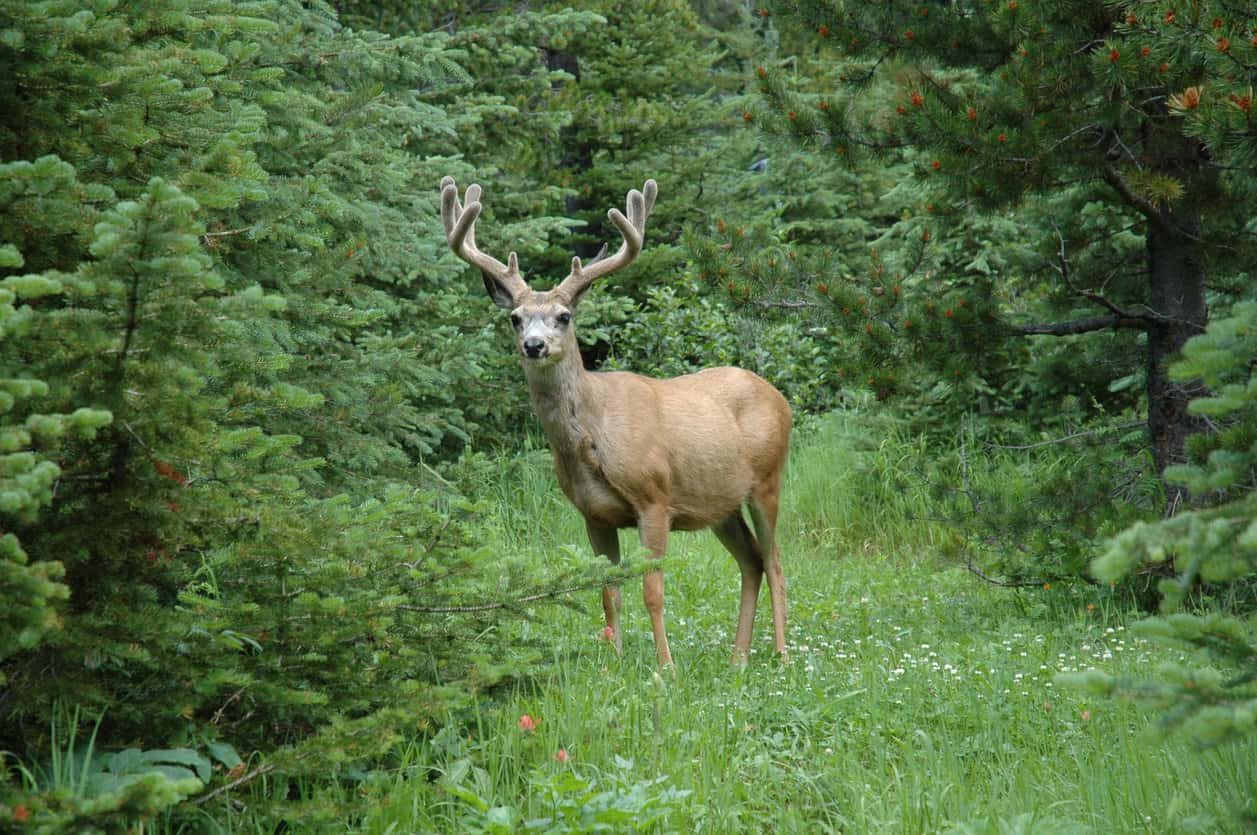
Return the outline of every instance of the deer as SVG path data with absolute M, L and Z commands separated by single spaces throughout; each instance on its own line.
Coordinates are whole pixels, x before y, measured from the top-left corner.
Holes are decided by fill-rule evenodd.
M 591 548 L 617 566 L 621 559 L 618 530 L 635 527 L 649 560 L 666 555 L 670 532 L 711 528 L 741 569 L 741 589 L 732 663 L 747 664 L 761 580 L 768 577 L 776 649 L 783 663 L 788 661 L 786 643 L 787 589 L 776 539 L 777 516 L 792 424 L 790 404 L 776 388 L 755 373 L 730 365 L 661 380 L 625 371 L 587 371 L 577 344 L 574 315 L 592 283 L 632 263 L 643 247 L 646 220 L 656 202 L 657 184 L 653 179 L 628 192 L 625 213 L 613 208 L 607 216 L 623 237 L 617 252 L 585 263 L 573 256 L 569 274 L 549 291 L 533 290 L 521 274 L 516 252 L 510 252 L 505 264 L 476 247 L 475 224 L 482 210 L 480 185 L 471 184 L 460 201 L 454 178 L 446 176 L 441 183 L 441 215 L 448 244 L 457 256 L 480 271 L 489 298 L 509 314 L 533 408 L 551 447 L 555 473 L 563 493 L 583 517 Z M 643 598 L 650 620 L 659 668 L 674 668 L 664 620 L 664 581 L 662 568 L 643 573 Z M 603 587 L 604 635 L 622 658 L 621 595 L 615 584 Z M 754 532 L 747 525 L 742 508 L 749 514 Z

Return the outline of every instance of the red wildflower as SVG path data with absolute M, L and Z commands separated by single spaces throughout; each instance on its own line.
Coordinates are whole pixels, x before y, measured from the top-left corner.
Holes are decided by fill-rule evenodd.
M 518 725 L 521 730 L 525 732 L 531 732 L 535 730 L 537 723 L 529 714 L 523 714 L 518 721 Z

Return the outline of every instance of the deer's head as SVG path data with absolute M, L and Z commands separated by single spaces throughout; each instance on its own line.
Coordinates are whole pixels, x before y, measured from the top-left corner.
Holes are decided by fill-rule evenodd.
M 565 356 L 576 356 L 578 350 L 573 327 L 573 314 L 582 297 L 595 280 L 631 263 L 643 247 L 645 221 L 654 204 L 658 188 L 654 180 L 647 180 L 642 190 L 631 190 L 627 196 L 626 214 L 612 208 L 607 215 L 622 234 L 623 242 L 615 254 L 583 266 L 579 257 L 573 257 L 569 274 L 550 291 L 534 291 L 525 281 L 520 272 L 516 253 L 511 251 L 506 264 L 479 250 L 475 242 L 475 223 L 481 211 L 481 186 L 474 184 L 469 186 L 461 203 L 454 178 L 446 176 L 441 182 L 441 212 L 448 243 L 458 256 L 480 270 L 487 293 L 498 306 L 509 310 L 518 348 L 525 361 L 541 364 L 557 362 Z

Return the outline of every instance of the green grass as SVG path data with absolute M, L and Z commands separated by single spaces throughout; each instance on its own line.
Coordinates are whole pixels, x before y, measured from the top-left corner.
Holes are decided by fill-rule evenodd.
M 1093 699 L 1053 684 L 1056 673 L 1092 668 L 1137 676 L 1178 654 L 1128 635 L 1126 621 L 1135 617 L 1092 588 L 1014 591 L 993 588 L 936 555 L 946 531 L 911 519 L 924 500 L 885 476 L 923 451 L 903 442 L 860 447 L 849 424 L 836 423 L 796 444 L 780 520 L 783 559 L 790 585 L 790 665 L 782 667 L 772 653 L 768 604 L 763 594 L 751 661 L 742 670 L 728 665 L 739 588 L 735 563 L 709 533 L 674 535 L 667 574 L 667 611 L 676 675 L 657 675 L 649 626 L 637 585 L 626 589 L 624 658 L 597 639 L 603 622 L 595 591 L 578 611 L 540 607 L 523 627 L 525 636 L 553 649 L 529 682 L 480 702 L 477 711 L 431 740 L 410 745 L 392 783 L 377 788 L 365 832 L 579 831 L 802 832 L 1235 832 L 1254 785 L 1257 745 L 1251 739 L 1203 753 L 1153 732 L 1154 717 L 1125 704 Z M 532 553 L 539 564 L 585 544 L 582 523 L 554 485 L 547 456 L 539 452 L 516 458 L 495 486 L 497 538 L 512 553 Z M 518 726 L 525 713 L 538 723 L 532 732 Z

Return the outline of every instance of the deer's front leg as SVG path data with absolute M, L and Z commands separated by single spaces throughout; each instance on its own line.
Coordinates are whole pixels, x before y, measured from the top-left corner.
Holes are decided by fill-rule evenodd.
M 617 529 L 586 519 L 587 533 L 595 554 L 606 556 L 612 565 L 618 565 L 620 561 L 620 553 Z M 621 603 L 621 595 L 618 586 L 608 585 L 602 589 L 602 599 L 607 628 L 617 656 L 622 656 L 622 633 L 620 617 Z
M 643 593 L 645 605 L 651 620 L 659 667 L 671 667 L 672 661 L 664 620 L 664 581 L 662 568 L 646 573 L 643 578 Z M 660 559 L 666 554 L 670 525 L 669 515 L 666 504 L 648 507 L 638 517 L 639 540 L 648 551 L 651 559 Z

